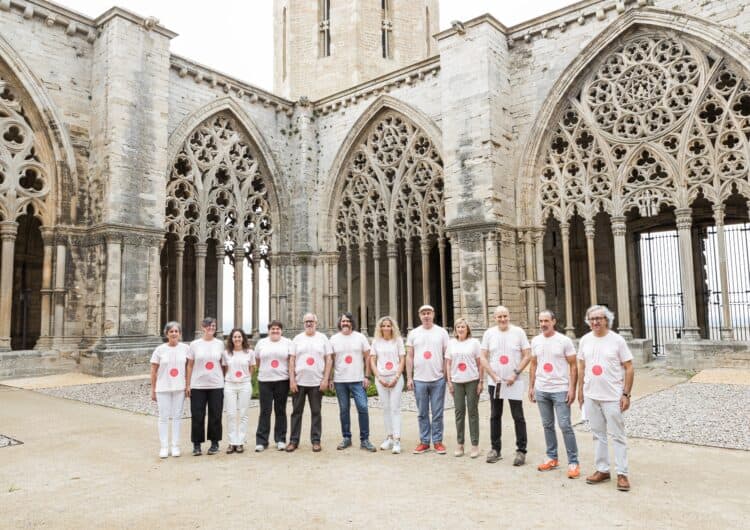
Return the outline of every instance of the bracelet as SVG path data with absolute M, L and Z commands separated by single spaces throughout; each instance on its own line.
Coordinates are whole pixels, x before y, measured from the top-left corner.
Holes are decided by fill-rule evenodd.
M 630 398 L 632 394 L 633 393 L 627 393 L 623 392 L 623 396 L 629 399 L 630 399 Z

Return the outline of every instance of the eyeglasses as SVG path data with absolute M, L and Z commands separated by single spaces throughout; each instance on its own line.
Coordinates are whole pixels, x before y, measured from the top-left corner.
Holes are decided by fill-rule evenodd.
M 605 316 L 604 318 L 603 316 L 601 317 L 589 317 L 589 319 L 588 320 L 593 322 L 594 321 L 602 321 L 607 320 Z
M 313 324 L 316 322 L 313 320 L 306 320 L 305 319 L 304 324 Z

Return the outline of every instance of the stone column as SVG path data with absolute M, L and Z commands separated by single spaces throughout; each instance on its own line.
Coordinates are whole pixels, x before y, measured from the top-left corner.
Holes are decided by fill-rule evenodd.
M 594 243 L 595 231 L 595 224 L 594 220 L 587 220 L 584 222 L 585 230 L 585 234 L 587 245 L 588 271 L 589 279 L 590 301 L 590 305 L 596 305 L 598 299 L 597 295 L 596 276 L 595 251 Z
M 51 332 L 52 306 L 52 279 L 53 271 L 52 267 L 53 255 L 53 229 L 44 226 L 41 230 L 44 249 L 43 254 L 42 282 L 41 289 L 41 322 L 40 339 L 37 344 L 36 349 L 47 348 L 51 346 L 49 339 Z
M 721 340 L 733 340 L 734 336 L 730 310 L 729 287 L 727 264 L 726 241 L 725 228 L 724 230 L 725 210 L 723 204 L 715 204 L 713 207 L 714 217 L 716 228 L 716 236 L 719 258 L 719 274 L 721 295 L 722 313 L 722 324 L 720 330 L 720 336 Z
M 120 236 L 113 233 L 109 233 L 105 236 L 107 257 L 106 263 L 104 323 L 104 336 L 109 337 L 115 337 L 119 335 L 120 317 L 122 253 L 122 240 Z M 64 262 L 64 246 L 62 250 L 58 245 L 55 281 L 56 292 L 59 287 L 61 269 L 60 261 Z M 181 276 L 178 280 L 181 288 Z M 57 318 L 55 318 L 55 327 L 57 327 Z M 54 333 L 57 337 L 57 328 Z
M 183 320 L 183 262 L 185 246 L 185 241 L 180 239 L 175 242 L 175 314 L 173 318 L 182 324 Z
M 360 321 L 360 332 L 367 336 L 367 273 L 366 264 L 367 250 L 366 245 L 363 241 L 359 248 L 360 287 L 360 302 L 361 306 Z
M 413 274 L 412 267 L 413 247 L 411 239 L 406 239 L 405 244 L 406 266 L 407 290 L 407 330 L 411 330 L 413 327 L 413 298 L 412 294 L 413 288 Z
M 617 319 L 618 325 L 617 329 L 620 335 L 629 340 L 633 338 L 630 320 L 630 311 L 629 286 L 627 266 L 626 235 L 625 216 L 613 216 L 611 221 L 614 243 L 615 269 L 616 277 L 617 305 Z
M 243 273 L 245 257 L 245 250 L 241 245 L 237 245 L 234 250 L 234 254 L 235 258 L 234 263 L 234 328 L 243 328 Z
M 150 240 L 149 251 L 149 271 L 148 276 L 150 295 L 148 299 L 147 326 L 147 331 L 149 335 L 157 337 L 161 336 L 161 324 L 160 320 L 161 312 L 161 296 L 163 295 L 161 281 L 161 249 L 165 239 L 160 240 L 155 238 Z
M 332 287 L 331 312 L 329 320 L 331 332 L 335 327 L 334 325 L 339 305 L 338 267 L 339 261 L 341 256 L 337 253 L 330 258 L 330 266 L 332 273 Z
M 447 327 L 448 323 L 447 291 L 446 276 L 445 251 L 446 245 L 446 239 L 444 236 L 440 236 L 438 240 L 438 245 L 440 269 L 440 279 L 442 327 Z
M 545 278 L 544 255 L 543 245 L 545 229 L 543 227 L 536 230 L 534 234 L 535 255 L 536 277 L 536 299 L 538 311 L 547 310 L 545 290 L 546 284 Z
M 680 273 L 683 296 L 683 306 L 685 318 L 685 324 L 683 338 L 690 340 L 699 340 L 700 336 L 697 320 L 695 281 L 694 277 L 691 228 L 692 224 L 692 210 L 688 207 L 675 210 L 680 258 Z
M 422 279 L 422 304 L 430 304 L 429 278 L 429 258 L 430 246 L 429 241 L 426 237 L 421 240 L 421 257 Z
M 347 297 L 347 302 L 346 311 L 352 311 L 352 252 L 351 247 L 347 245 L 345 248 L 346 266 Z M 334 315 L 334 320 L 336 319 L 336 315 Z
M 375 241 L 373 244 L 373 263 L 374 285 L 374 306 L 375 316 L 374 321 L 376 322 L 382 315 L 381 311 L 380 280 L 380 263 L 381 253 L 379 241 Z
M 568 337 L 575 338 L 572 310 L 572 285 L 570 263 L 569 236 L 570 226 L 568 222 L 562 222 L 560 225 L 561 232 L 563 268 L 565 292 L 565 333 Z
M 389 294 L 389 312 L 390 316 L 398 321 L 397 290 L 397 283 L 398 279 L 397 272 L 397 261 L 398 251 L 396 242 L 388 241 L 387 246 L 388 272 Z
M 56 249 L 53 302 L 54 303 L 53 326 L 53 332 L 55 337 L 63 337 L 64 333 L 64 314 L 66 290 L 65 287 L 65 275 L 67 250 L 64 242 L 58 242 Z M 120 291 L 121 279 L 117 278 L 118 289 L 116 295 L 119 302 L 120 298 Z M 117 313 L 119 319 L 120 311 L 120 306 L 118 302 Z M 120 271 L 120 262 L 118 257 L 117 267 Z M 118 247 L 122 241 L 118 239 Z M 118 319 L 118 333 L 119 331 L 119 321 Z
M 531 230 L 527 230 L 523 235 L 525 268 L 526 278 L 525 284 L 526 288 L 526 295 L 527 315 L 528 329 L 531 331 L 535 329 L 535 323 L 539 309 L 535 307 L 536 294 L 534 262 L 534 245 L 533 234 Z
M 194 337 L 197 339 L 202 337 L 202 320 L 206 317 L 205 310 L 205 264 L 207 252 L 207 244 L 204 242 L 198 242 L 194 244 L 195 256 L 195 320 L 196 328 Z
M 259 273 L 261 257 L 259 250 L 254 250 L 252 254 L 252 336 L 256 339 L 259 335 Z
M 223 307 L 224 303 L 223 298 L 224 278 L 223 278 L 225 255 L 226 257 L 226 250 L 222 241 L 217 241 L 215 258 L 217 263 L 216 284 L 215 288 L 216 292 L 217 308 L 216 312 L 217 328 L 217 334 L 223 334 Z
M 15 251 L 14 247 L 18 228 L 18 224 L 14 221 L 4 221 L 0 223 L 0 237 L 2 249 L 2 260 L 0 263 L 0 350 L 10 350 L 11 346 L 11 339 L 10 335 L 11 327 L 11 317 L 13 293 L 13 280 Z

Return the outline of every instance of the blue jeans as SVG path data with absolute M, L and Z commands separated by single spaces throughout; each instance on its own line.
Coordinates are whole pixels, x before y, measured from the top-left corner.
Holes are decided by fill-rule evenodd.
M 432 443 L 442 442 L 443 436 L 443 422 L 445 391 L 446 383 L 444 378 L 432 382 L 414 381 L 414 388 L 418 411 L 418 419 L 421 443 L 428 445 Z
M 334 383 L 340 411 L 340 420 L 343 438 L 351 439 L 350 398 L 353 398 L 358 412 L 358 417 L 360 432 L 360 440 L 364 441 L 369 439 L 369 426 L 368 401 L 365 389 L 361 382 L 343 383 Z
M 570 406 L 566 403 L 567 392 L 546 392 L 537 390 L 534 395 L 539 408 L 543 426 L 546 444 L 546 454 L 549 459 L 558 460 L 557 441 L 554 423 L 556 414 L 558 424 L 562 432 L 567 454 L 568 464 L 579 464 L 576 437 L 571 423 Z

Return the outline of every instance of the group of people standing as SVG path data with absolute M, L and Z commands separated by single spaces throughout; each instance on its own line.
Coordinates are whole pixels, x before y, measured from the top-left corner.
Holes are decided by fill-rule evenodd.
M 501 459 L 502 412 L 506 400 L 514 422 L 516 449 L 512 465 L 521 466 L 526 462 L 527 432 L 522 401 L 526 396 L 539 407 L 546 443 L 546 458 L 537 467 L 540 472 L 559 468 L 555 419 L 563 435 L 568 460 L 567 477 L 579 478 L 580 466 L 570 409 L 576 398 L 588 417 L 595 442 L 595 472 L 585 480 L 593 485 L 610 479 L 608 433 L 614 445 L 618 490 L 629 491 L 627 452 L 623 413 L 629 407 L 633 376 L 632 356 L 623 338 L 610 329 L 614 316 L 605 306 L 591 306 L 585 316 L 591 331 L 580 340 L 577 353 L 572 340 L 556 331 L 556 317 L 549 309 L 539 313 L 540 333 L 529 343 L 525 331 L 510 323 L 509 309 L 498 305 L 493 314 L 496 325 L 486 330 L 481 341 L 472 336 L 470 323 L 461 317 L 455 322 L 453 336 L 434 322 L 434 308 L 426 304 L 419 308 L 420 325 L 409 332 L 404 342 L 395 319 L 387 316 L 378 319 L 372 343 L 356 329 L 351 313 L 340 314 L 337 333 L 329 338 L 317 330 L 317 316 L 309 312 L 303 316 L 304 331 L 291 340 L 282 336 L 283 326 L 278 320 L 270 322 L 268 336 L 258 341 L 253 351 L 243 330 L 233 329 L 225 345 L 215 337 L 216 321 L 208 317 L 202 322 L 203 336 L 187 345 L 180 342 L 181 329 L 178 322 L 169 322 L 164 330 L 168 342 L 156 348 L 151 359 L 152 399 L 158 402 L 159 416 L 160 457 L 180 456 L 179 435 L 184 397 L 191 397 L 193 456 L 202 454 L 201 444 L 210 439 L 209 455 L 218 452 L 222 433 L 221 412 L 226 405 L 229 442 L 227 453 L 243 452 L 248 428 L 248 410 L 254 370 L 258 371 L 260 406 L 255 451 L 260 453 L 270 446 L 271 416 L 275 416 L 273 443 L 278 451 L 293 452 L 299 448 L 305 403 L 309 404 L 311 419 L 310 443 L 313 452 L 321 452 L 321 408 L 323 391 L 335 388 L 338 401 L 342 439 L 336 448 L 341 451 L 353 446 L 350 407 L 352 398 L 357 409 L 360 448 L 370 452 L 378 450 L 371 442 L 366 388 L 373 377 L 383 409 L 385 436 L 380 449 L 401 453 L 401 399 L 404 386 L 415 393 L 418 412 L 419 442 L 412 453 L 447 453 L 443 440 L 443 416 L 446 388 L 454 397 L 457 438 L 456 457 L 465 455 L 465 421 L 468 416 L 471 459 L 480 456 L 478 403 L 486 382 L 490 403 L 490 449 L 485 460 L 492 464 Z M 286 408 L 290 390 L 292 394 L 291 428 L 288 443 Z M 521 373 L 530 365 L 528 391 Z M 169 441 L 169 420 L 173 421 L 171 451 Z

